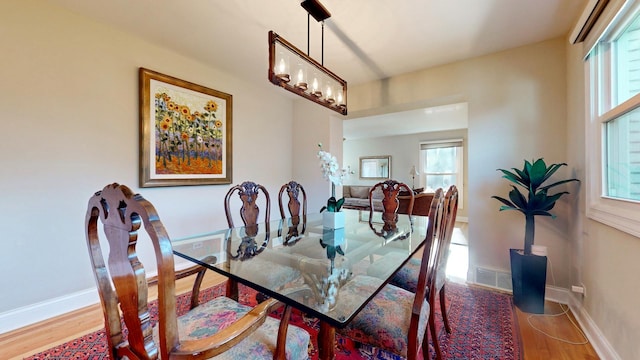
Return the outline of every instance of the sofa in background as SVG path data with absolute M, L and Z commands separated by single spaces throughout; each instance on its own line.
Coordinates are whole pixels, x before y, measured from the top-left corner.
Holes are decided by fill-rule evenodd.
M 343 185 L 343 196 L 345 200 L 342 208 L 361 210 L 369 210 L 370 206 L 369 201 L 369 193 L 372 187 L 373 186 L 359 185 Z M 383 194 L 381 188 L 377 188 L 373 195 L 373 205 L 375 211 L 382 211 L 382 204 Z
M 369 192 L 372 186 L 354 185 L 343 185 L 343 196 L 345 200 L 343 207 L 348 209 L 369 210 Z M 425 193 L 423 188 L 419 189 L 414 189 L 414 205 L 412 214 L 417 215 L 428 216 L 432 199 L 435 193 Z M 405 191 L 400 191 L 398 196 L 399 204 L 398 213 L 407 214 L 410 197 Z M 382 188 L 377 188 L 373 195 L 373 199 L 374 211 L 383 211 L 382 201 L 383 197 Z
M 434 193 L 421 192 L 414 195 L 414 202 L 412 215 L 429 216 L 430 206 L 434 196 Z M 398 198 L 399 202 L 398 213 L 403 214 L 407 214 L 410 200 L 410 195 L 403 196 L 399 195 Z

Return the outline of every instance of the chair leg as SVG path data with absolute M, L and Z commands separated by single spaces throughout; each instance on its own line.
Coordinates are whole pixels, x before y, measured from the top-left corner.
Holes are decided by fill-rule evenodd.
M 435 318 L 434 316 L 430 316 L 429 322 L 429 326 L 431 333 L 433 344 L 436 354 L 436 359 L 438 360 L 442 359 L 441 349 L 440 348 L 437 336 L 436 328 L 435 323 Z
M 273 360 L 286 360 L 286 339 L 289 322 L 292 308 L 288 305 L 286 305 L 283 311 L 279 328 L 276 349 L 274 353 Z
M 239 290 L 237 281 L 236 281 L 232 279 L 227 279 L 226 290 L 226 297 L 227 297 L 236 301 L 238 301 Z
M 435 322 L 435 296 L 434 289 L 432 286 L 429 296 L 429 307 L 430 305 L 429 326 L 430 330 L 433 344 L 436 354 L 436 359 L 438 360 L 442 359 L 442 355 L 438 340 Z
M 425 331 L 423 338 L 422 345 L 423 360 L 430 360 L 429 341 L 428 342 L 429 335 L 429 331 Z
M 448 319 L 446 305 L 445 284 L 443 284 L 442 287 L 439 292 L 440 302 L 440 307 L 444 325 L 447 333 L 451 335 L 451 330 Z

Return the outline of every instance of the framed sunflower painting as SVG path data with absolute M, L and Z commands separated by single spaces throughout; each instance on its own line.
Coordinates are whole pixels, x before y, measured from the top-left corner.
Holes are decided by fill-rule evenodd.
M 218 184 L 230 184 L 232 180 L 232 95 L 152 71 L 141 67 L 139 71 L 140 92 L 140 187 L 147 187 Z

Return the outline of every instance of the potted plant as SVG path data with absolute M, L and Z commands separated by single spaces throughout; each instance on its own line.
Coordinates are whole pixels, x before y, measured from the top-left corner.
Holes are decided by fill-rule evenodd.
M 322 143 L 318 143 L 319 150 L 317 155 L 320 160 L 320 166 L 322 170 L 323 177 L 327 180 L 331 182 L 331 197 L 327 200 L 327 205 L 322 207 L 320 211 L 321 213 L 325 210 L 327 211 L 323 215 L 323 226 L 327 228 L 344 228 L 344 213 L 340 212 L 345 200 L 344 198 L 336 199 L 335 187 L 342 184 L 342 180 L 345 174 L 344 170 L 340 169 L 336 157 L 327 152 L 322 149 Z
M 502 177 L 513 183 L 508 199 L 497 196 L 491 196 L 503 204 L 499 210 L 517 210 L 525 215 L 525 227 L 524 250 L 510 249 L 510 254 L 514 304 L 525 312 L 544 313 L 544 300 L 546 280 L 547 257 L 532 254 L 535 230 L 535 216 L 548 216 L 552 218 L 557 217 L 549 211 L 555 206 L 556 201 L 569 192 L 563 191 L 553 194 L 548 193 L 550 189 L 563 184 L 580 180 L 573 178 L 554 182 L 548 185 L 543 185 L 558 169 L 568 164 L 564 163 L 547 165 L 542 158 L 531 162 L 525 160 L 523 170 L 512 168 L 513 172 L 503 169 L 497 169 L 503 173 Z M 520 189 L 524 189 L 524 195 Z

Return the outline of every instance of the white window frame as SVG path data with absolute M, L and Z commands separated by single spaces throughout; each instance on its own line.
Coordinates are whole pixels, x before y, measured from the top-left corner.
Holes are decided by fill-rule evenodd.
M 463 200 L 464 188 L 464 139 L 459 138 L 455 139 L 451 139 L 434 141 L 422 141 L 419 145 L 420 152 L 419 177 L 419 186 L 426 188 L 426 177 L 428 174 L 424 168 L 425 158 L 425 152 L 423 151 L 425 146 L 440 147 L 458 147 L 460 148 L 457 154 L 457 160 L 459 171 L 455 173 L 438 173 L 437 175 L 457 174 L 455 175 L 458 180 L 456 186 L 458 190 L 458 208 L 463 209 L 464 198 Z M 442 189 L 446 192 L 447 189 Z
M 611 89 L 606 90 L 605 95 L 599 98 L 598 90 L 602 84 L 610 81 L 608 76 L 600 76 L 598 69 L 599 65 L 605 66 L 604 75 L 612 74 L 609 70 L 611 66 L 610 58 L 600 58 L 596 56 L 590 56 L 586 58 L 584 70 L 586 105 L 586 169 L 587 173 L 586 182 L 586 196 L 587 200 L 586 215 L 590 218 L 640 238 L 640 202 L 609 197 L 605 195 L 604 187 L 606 183 L 604 164 L 605 151 L 604 146 L 606 135 L 604 129 L 606 122 L 626 113 L 640 106 L 640 94 L 636 95 L 630 99 L 604 113 L 601 109 L 609 108 L 611 96 Z M 635 0 L 622 3 L 618 2 L 611 7 L 615 14 L 610 13 L 600 18 L 599 31 L 589 36 L 586 42 L 590 45 L 595 44 L 602 35 L 619 30 L 623 16 L 617 15 L 627 13 L 640 9 L 640 1 Z M 606 63 L 600 65 L 597 61 L 603 61 Z

